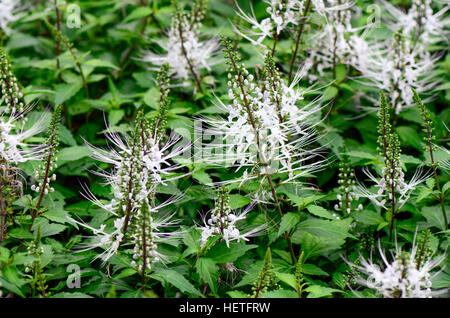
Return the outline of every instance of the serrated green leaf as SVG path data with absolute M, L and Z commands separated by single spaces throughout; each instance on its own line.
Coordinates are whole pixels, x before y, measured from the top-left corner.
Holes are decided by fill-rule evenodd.
M 332 220 L 336 219 L 329 211 L 319 206 L 313 205 L 309 205 L 307 208 L 308 211 L 312 214 L 316 216 L 322 217 L 328 219 L 332 219 Z
M 168 283 L 172 285 L 181 291 L 181 292 L 190 294 L 197 297 L 204 297 L 185 277 L 176 271 L 168 269 L 155 269 L 155 272 L 150 276 L 161 281 L 161 280 Z
M 300 219 L 300 215 L 298 213 L 290 212 L 282 216 L 281 222 L 279 227 L 278 236 L 290 231 L 296 226 Z
M 212 260 L 213 259 L 205 258 L 199 258 L 196 263 L 195 265 L 197 272 L 202 280 L 208 284 L 215 295 L 217 295 L 217 280 L 219 276 L 217 263 Z
M 227 263 L 236 261 L 239 257 L 243 256 L 246 252 L 257 247 L 257 245 L 246 245 L 243 243 L 230 243 L 230 247 L 227 247 L 226 242 L 222 242 L 212 247 L 210 251 L 206 255 L 206 257 L 211 259 L 218 263 Z

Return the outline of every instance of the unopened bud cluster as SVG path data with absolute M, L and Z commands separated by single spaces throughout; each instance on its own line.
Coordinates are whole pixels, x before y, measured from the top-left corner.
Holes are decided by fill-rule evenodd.
M 151 52 L 147 52 L 142 61 L 151 63 L 159 67 L 167 63 L 170 67 L 169 75 L 175 75 L 176 78 L 187 80 L 193 77 L 199 80 L 199 76 L 202 69 L 210 70 L 211 63 L 210 58 L 217 53 L 218 47 L 218 41 L 214 39 L 201 40 L 201 35 L 200 30 L 205 13 L 205 0 L 196 1 L 190 14 L 186 14 L 181 7 L 178 1 L 172 1 L 175 8 L 171 23 L 171 26 L 168 32 L 168 38 L 162 41 L 157 42 L 166 53 L 162 55 Z
M 32 256 L 35 258 L 39 258 L 44 252 L 44 250 L 42 246 L 37 241 L 34 241 L 30 242 L 27 248 L 27 254 L 28 256 Z M 34 269 L 34 262 L 37 262 L 35 261 L 30 262 L 32 263 L 25 264 L 25 272 L 28 273 L 32 272 Z
M 355 187 L 355 176 L 352 168 L 348 166 L 348 161 L 346 157 L 340 162 L 339 171 L 339 181 L 338 179 L 340 193 L 337 195 L 338 203 L 334 205 L 334 210 L 342 212 L 348 215 L 354 210 L 361 211 L 363 208 L 362 204 L 358 204 L 358 205 L 355 209 L 352 203 L 359 201 L 359 196 L 354 193 Z M 339 217 L 335 214 L 332 214 L 337 218 Z
M 1 97 L 6 107 L 4 113 L 11 114 L 23 112 L 24 110 L 23 94 L 20 90 L 18 81 L 12 70 L 12 66 L 11 65 L 8 57 L 2 48 L 0 51 L 0 75 Z
M 134 244 L 133 255 L 133 261 L 131 262 L 131 266 L 136 268 L 138 271 L 143 272 L 146 270 L 152 271 L 152 263 L 160 262 L 159 254 L 157 251 L 157 245 L 153 233 L 153 219 L 146 203 L 144 203 L 143 208 L 137 211 L 136 220 L 131 236 Z
M 58 168 L 57 161 L 57 157 L 59 142 L 59 129 L 61 117 L 61 108 L 59 105 L 54 112 L 52 118 L 48 132 L 47 138 L 45 143 L 47 147 L 44 154 L 44 158 L 43 162 L 39 165 L 36 171 L 34 176 L 38 184 L 32 185 L 31 189 L 38 193 L 42 192 L 46 195 L 55 191 L 53 187 L 50 186 L 50 183 L 56 181 L 56 173 L 53 172 Z

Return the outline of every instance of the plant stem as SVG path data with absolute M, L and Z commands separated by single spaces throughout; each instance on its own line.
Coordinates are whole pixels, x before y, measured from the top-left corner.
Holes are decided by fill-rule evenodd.
M 122 58 L 119 65 L 119 70 L 115 73 L 116 77 L 118 77 L 122 74 L 125 69 L 125 65 L 129 58 L 136 48 L 137 46 L 137 41 L 133 41 L 132 45 L 128 48 L 126 52 Z M 143 37 L 148 22 L 149 16 L 147 16 L 143 18 L 141 27 L 139 35 L 139 37 Z M 141 1 L 141 6 L 147 6 L 147 4 L 145 1 Z M 150 15 L 156 20 L 153 16 L 153 13 Z
M 396 204 L 395 199 L 395 180 L 394 182 L 395 166 L 394 159 L 396 155 L 395 151 L 395 147 L 393 147 L 390 162 L 390 169 L 391 193 L 391 212 L 390 233 L 389 238 L 391 241 L 393 231 L 395 218 L 396 214 L 395 208 Z
M 276 50 L 277 43 L 278 39 L 278 36 L 275 31 L 273 37 L 274 37 L 274 41 L 271 52 L 271 56 L 274 57 Z
M 4 235 L 6 227 L 6 211 L 4 199 L 3 194 L 3 184 L 2 186 L 0 189 L 0 212 L 1 216 L 0 235 L 0 244 L 1 244 L 4 238 Z M 3 179 L 2 182 L 3 183 Z
M 32 218 L 30 228 L 30 230 L 33 223 L 39 212 L 39 209 L 43 199 L 47 185 L 48 181 L 48 178 L 50 170 L 51 159 L 53 154 L 53 150 L 54 144 L 53 145 L 54 137 L 54 131 L 53 131 L 51 136 L 50 143 L 50 147 L 48 155 L 46 161 L 45 175 L 44 175 L 42 187 L 39 198 L 38 202 L 32 214 Z
M 434 160 L 433 148 L 431 136 L 431 132 L 429 120 L 425 113 L 425 111 L 423 114 L 427 130 L 428 147 L 430 155 L 431 164 L 435 181 L 436 186 L 439 193 L 440 194 L 439 201 L 445 224 L 445 229 L 448 229 L 448 223 L 445 206 L 445 198 L 443 195 L 439 182 L 439 180 L 436 167 L 437 166 Z
M 54 4 L 56 16 L 56 28 L 60 33 L 61 31 L 61 12 L 58 6 L 57 1 L 58 0 L 54 0 Z M 61 45 L 60 40 L 57 36 L 56 41 L 55 53 L 56 57 L 56 65 L 58 72 L 60 69 L 60 63 L 59 56 L 61 52 Z M 59 72 L 58 75 L 58 80 L 59 82 L 61 78 Z
M 239 72 L 235 61 L 231 54 L 229 54 L 231 63 L 234 70 L 238 78 L 238 84 L 240 88 L 245 106 L 255 137 L 257 143 L 258 153 L 260 157 L 263 164 L 267 164 L 261 149 L 260 140 L 258 130 L 256 126 L 256 122 L 247 99 L 243 84 L 241 80 L 241 76 Z M 271 189 L 272 195 L 275 201 L 280 217 L 283 215 L 279 201 L 277 197 L 275 189 L 270 174 L 266 173 L 267 178 Z M 292 261 L 295 265 L 296 258 L 293 249 L 292 243 L 288 234 L 283 234 L 288 244 Z
M 205 93 L 201 85 L 201 82 L 198 76 L 193 67 L 192 62 L 188 56 L 187 52 L 185 48 L 184 41 L 182 26 L 182 19 L 181 14 L 178 10 L 177 15 L 178 23 L 178 30 L 180 41 L 180 42 L 182 53 L 188 65 L 190 71 L 195 81 L 197 87 L 199 91 L 203 94 Z
M 288 79 L 288 84 L 291 81 L 293 72 L 293 68 L 297 54 L 302 34 L 304 29 L 305 21 L 302 21 L 307 18 L 306 17 L 310 9 L 311 1 L 312 0 L 307 0 L 306 5 L 304 9 L 301 23 L 297 34 L 295 47 L 294 52 L 291 59 L 290 64 Z

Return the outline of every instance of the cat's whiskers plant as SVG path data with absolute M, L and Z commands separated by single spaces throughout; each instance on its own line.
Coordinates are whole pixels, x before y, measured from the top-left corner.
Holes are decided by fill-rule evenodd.
M 273 271 L 272 254 L 269 246 L 266 251 L 262 267 L 259 273 L 257 278 L 254 282 L 252 288 L 252 294 L 248 296 L 251 298 L 257 298 L 270 289 L 275 287 L 274 275 Z
M 445 260 L 446 256 L 445 254 L 439 256 L 434 259 L 430 256 L 427 260 L 423 260 L 419 263 L 417 259 L 418 247 L 413 241 L 413 246 L 410 252 L 402 251 L 396 243 L 395 255 L 392 255 L 393 260 L 389 261 L 379 242 L 378 247 L 379 253 L 384 264 L 381 267 L 372 261 L 372 259 L 367 260 L 360 255 L 359 261 L 361 265 L 352 264 L 347 261 L 348 264 L 359 272 L 356 281 L 360 285 L 365 286 L 376 291 L 376 293 L 386 298 L 430 298 L 445 292 L 447 290 L 438 291 L 432 289 L 432 278 L 440 272 L 430 273 Z
M 448 223 L 445 206 L 445 195 L 441 188 L 437 171 L 438 163 L 434 158 L 434 152 L 437 148 L 434 144 L 435 136 L 433 133 L 434 129 L 428 109 L 425 106 L 414 88 L 411 89 L 414 95 L 414 100 L 421 113 L 423 122 L 422 124 L 423 130 L 426 134 L 424 137 L 425 144 L 424 151 L 429 153 L 430 159 L 430 165 L 432 169 L 436 187 L 439 194 L 438 200 L 440 204 L 443 217 L 445 224 L 445 228 L 448 228 Z
M 321 110 L 321 104 L 316 100 L 301 108 L 298 107 L 298 102 L 302 100 L 304 92 L 295 88 L 300 79 L 298 75 L 291 85 L 287 86 L 280 76 L 270 52 L 266 54 L 263 89 L 254 82 L 254 76 L 239 62 L 240 58 L 234 50 L 230 41 L 224 38 L 222 42 L 229 67 L 229 97 L 232 102 L 226 105 L 219 101 L 229 115 L 226 120 L 216 119 L 205 119 L 213 136 L 224 136 L 218 143 L 206 144 L 204 148 L 213 147 L 212 151 L 208 151 L 203 158 L 206 162 L 215 164 L 222 163 L 236 166 L 237 170 L 244 169 L 242 177 L 233 180 L 222 182 L 222 184 L 248 181 L 253 179 L 260 180 L 261 184 L 266 180 L 271 196 L 271 200 L 276 206 L 280 218 L 284 215 L 276 192 L 274 180 L 273 176 L 286 172 L 287 176 L 282 183 L 293 182 L 304 175 L 324 168 L 326 160 L 313 161 L 320 155 L 321 148 L 314 148 L 313 143 L 318 139 L 313 128 L 321 122 L 316 115 Z M 292 261 L 296 261 L 291 243 L 289 243 Z
M 32 223 L 39 214 L 44 196 L 49 193 L 54 192 L 54 188 L 49 185 L 56 180 L 56 173 L 54 172 L 57 167 L 57 159 L 56 155 L 58 151 L 59 141 L 59 132 L 61 117 L 61 106 L 57 106 L 52 116 L 45 143 L 46 147 L 44 157 L 44 162 L 39 165 L 34 176 L 37 181 L 37 185 L 35 184 L 31 186 L 31 190 L 39 194 L 36 205 L 32 212 Z
M 236 212 L 231 209 L 229 200 L 230 200 L 228 191 L 225 187 L 221 187 L 218 191 L 214 209 L 211 211 L 209 219 L 204 219 L 205 226 L 201 227 L 201 247 L 204 248 L 207 242 L 210 237 L 219 236 L 221 240 L 225 241 L 228 247 L 229 247 L 230 242 L 243 240 L 247 242 L 249 237 L 257 236 L 263 234 L 266 227 L 266 223 L 257 227 L 247 231 L 239 228 L 238 222 L 246 219 L 247 214 L 251 211 L 253 207 L 252 205 L 248 206 L 245 210 Z
M 43 266 L 41 261 L 41 257 L 44 253 L 44 249 L 41 242 L 41 227 L 42 226 L 38 225 L 35 238 L 32 242 L 30 242 L 27 248 L 27 255 L 32 257 L 32 261 L 25 264 L 25 273 L 31 273 L 30 278 L 30 283 L 33 294 L 39 293 L 42 297 L 46 298 L 50 294 L 46 291 L 48 287 L 46 284 L 46 278 L 43 270 Z
M 271 51 L 271 55 L 274 56 L 278 39 L 281 33 L 291 27 L 298 25 L 300 21 L 302 12 L 305 13 L 305 2 L 308 2 L 308 7 L 310 2 L 311 1 L 295 0 L 267 0 L 263 1 L 268 5 L 266 12 L 270 15 L 260 22 L 257 20 L 253 11 L 253 7 L 251 7 L 252 15 L 246 14 L 239 6 L 236 1 L 237 12 L 235 13 L 242 19 L 251 25 L 251 29 L 245 30 L 241 30 L 235 26 L 233 27 L 237 33 L 248 40 L 252 42 L 252 44 L 261 45 L 265 38 L 273 38 L 273 45 Z
M 175 146 L 181 138 L 175 135 L 165 136 L 165 125 L 169 103 L 168 94 L 167 67 L 163 67 L 158 77 L 161 95 L 159 115 L 150 122 L 144 117 L 143 109 L 138 111 L 134 127 L 130 135 L 121 136 L 108 128 L 107 138 L 116 147 L 107 150 L 98 148 L 86 143 L 91 148 L 93 158 L 102 162 L 114 165 L 112 171 L 92 172 L 103 177 L 112 188 L 114 198 L 105 204 L 94 196 L 87 187 L 83 195 L 94 204 L 110 213 L 110 219 L 113 223 L 113 227 L 102 224 L 99 229 L 93 227 L 83 222 L 75 221 L 79 224 L 93 231 L 94 236 L 85 245 L 85 249 L 102 248 L 106 251 L 96 256 L 105 264 L 111 257 L 119 252 L 119 248 L 129 243 L 133 245 L 133 260 L 130 264 L 145 278 L 146 272 L 151 271 L 154 263 L 167 261 L 167 257 L 158 251 L 158 244 L 167 242 L 178 237 L 180 232 L 166 232 L 166 228 L 176 225 L 178 221 L 172 219 L 175 214 L 161 215 L 164 208 L 178 200 L 180 194 L 160 203 L 156 198 L 158 185 L 167 185 L 167 182 L 183 177 L 185 174 L 169 176 L 182 166 L 170 162 L 176 157 L 186 151 L 188 146 Z
M 417 49 L 423 55 L 429 54 L 428 49 L 429 46 L 444 41 L 448 42 L 448 38 L 449 34 L 448 27 L 450 23 L 448 16 L 444 16 L 450 8 L 449 4 L 442 6 L 444 7 L 435 13 L 432 7 L 433 0 L 413 0 L 411 6 L 407 11 L 401 10 L 388 2 L 383 0 L 382 2 L 390 18 L 387 25 L 390 29 L 394 30 L 403 29 L 405 34 L 411 38 L 413 49 Z
M 376 44 L 369 43 L 367 52 L 361 55 L 355 66 L 361 73 L 361 82 L 370 87 L 387 92 L 387 100 L 392 106 L 395 118 L 402 111 L 413 106 L 413 94 L 411 91 L 411 87 L 415 88 L 418 93 L 424 93 L 429 94 L 439 84 L 440 80 L 435 71 L 436 62 L 439 58 L 438 54 L 434 56 L 428 55 L 424 56 L 420 55 L 418 49 L 412 49 L 409 39 L 405 37 L 403 30 L 398 30 L 394 35 L 390 43 L 381 46 Z M 370 96 L 366 96 L 372 101 L 375 102 Z
M 295 87 L 301 77 L 296 77 L 295 81 L 288 87 L 282 79 L 269 52 L 266 56 L 263 89 L 255 83 L 254 76 L 247 71 L 243 65 L 239 64 L 239 56 L 232 49 L 231 42 L 224 39 L 224 45 L 229 67 L 229 96 L 231 103 L 225 104 L 219 100 L 220 106 L 229 114 L 226 120 L 205 118 L 205 122 L 211 127 L 205 134 L 210 133 L 215 136 L 223 136 L 224 143 L 205 144 L 204 147 L 212 150 L 206 152 L 203 159 L 210 164 L 219 163 L 236 166 L 237 170 L 244 170 L 243 176 L 229 182 L 243 182 L 261 177 L 269 179 L 273 174 L 287 173 L 288 177 L 283 182 L 291 182 L 306 174 L 318 170 L 326 161 L 307 163 L 320 155 L 321 149 L 311 147 L 318 137 L 314 129 L 320 122 L 317 116 L 322 107 L 318 99 L 302 107 L 297 104 L 302 101 L 307 90 L 300 90 Z
M 106 223 L 97 230 L 81 222 L 75 221 L 93 231 L 94 235 L 91 242 L 86 245 L 87 249 L 102 247 L 106 251 L 96 257 L 102 259 L 104 263 L 118 252 L 119 248 L 125 240 L 130 240 L 134 247 L 134 257 L 143 261 L 139 264 L 135 261 L 129 265 L 137 268 L 142 273 L 151 269 L 152 263 L 165 258 L 156 251 L 156 244 L 178 233 L 175 232 L 165 233 L 161 229 L 174 225 L 174 221 L 170 221 L 170 217 L 166 217 L 158 221 L 154 219 L 152 215 L 178 199 L 174 198 L 160 204 L 155 204 L 156 187 L 171 180 L 170 178 L 163 179 L 164 176 L 176 170 L 179 166 L 169 164 L 170 160 L 182 153 L 185 149 L 177 148 L 168 153 L 169 149 L 178 142 L 179 138 L 170 137 L 162 148 L 159 147 L 160 140 L 154 136 L 149 139 L 147 125 L 140 125 L 144 120 L 142 112 L 138 116 L 135 130 L 131 137 L 122 139 L 119 135 L 110 132 L 107 137 L 118 149 L 103 150 L 87 144 L 92 149 L 94 158 L 103 162 L 111 164 L 115 167 L 112 172 L 93 172 L 105 178 L 108 184 L 112 186 L 114 197 L 108 204 L 104 204 L 89 191 L 84 194 L 91 202 L 109 212 L 114 219 L 114 230 L 105 231 Z M 141 132 L 143 126 L 146 132 Z
M 299 257 L 295 267 L 296 291 L 298 295 L 299 298 L 301 298 L 305 289 L 308 284 L 304 279 L 303 269 L 304 261 L 304 251 L 302 251 Z
M 22 184 L 20 180 L 20 173 L 17 165 L 31 160 L 40 160 L 44 154 L 46 149 L 45 145 L 37 145 L 26 143 L 27 139 L 38 134 L 44 130 L 43 119 L 39 120 L 27 129 L 25 129 L 26 119 L 26 113 L 32 109 L 29 107 L 25 108 L 18 82 L 12 71 L 9 59 L 4 51 L 0 47 L 0 76 L 1 94 L 0 105 L 2 108 L 0 115 L 0 167 L 1 171 L 0 184 L 0 244 L 6 236 L 6 228 L 11 221 L 9 217 L 12 213 L 12 203 L 22 192 Z
M 148 62 L 159 67 L 167 63 L 170 67 L 170 74 L 176 77 L 185 81 L 192 77 L 195 82 L 195 86 L 197 91 L 204 93 L 204 88 L 202 87 L 201 70 L 205 69 L 209 71 L 212 64 L 210 60 L 213 55 L 215 55 L 219 47 L 216 39 L 212 39 L 201 41 L 200 39 L 201 35 L 200 31 L 206 8 L 206 0 L 197 0 L 190 14 L 185 14 L 177 1 L 172 1 L 175 11 L 172 18 L 171 27 L 168 32 L 168 39 L 156 43 L 167 53 L 163 55 L 147 52 L 142 59 L 144 62 Z
M 319 76 L 308 74 L 310 80 L 316 80 L 323 77 L 325 70 L 331 70 L 333 75 L 333 79 L 336 79 L 336 65 L 341 64 L 351 65 L 354 61 L 357 50 L 353 46 L 354 42 L 349 40 L 355 36 L 360 29 L 351 27 L 351 11 L 354 3 L 346 0 L 332 1 L 326 1 L 327 6 L 316 10 L 326 21 L 321 30 L 314 33 L 308 42 L 312 44 L 307 53 L 307 57 L 304 64 L 307 69 L 314 67 L 317 71 Z
M 394 222 L 396 215 L 410 197 L 411 193 L 417 185 L 428 179 L 431 175 L 429 171 L 424 173 L 422 168 L 418 168 L 408 183 L 406 183 L 404 174 L 402 170 L 400 158 L 401 152 L 398 134 L 392 131 L 392 124 L 390 121 L 390 109 L 382 92 L 381 97 L 378 131 L 379 135 L 378 139 L 380 155 L 383 157 L 384 163 L 382 170 L 382 175 L 380 179 L 376 178 L 366 167 L 363 171 L 368 178 L 375 183 L 375 188 L 378 189 L 377 193 L 373 193 L 360 184 L 355 191 L 357 195 L 369 198 L 375 205 L 386 210 L 386 219 L 388 220 L 390 228 L 390 237 L 392 237 L 394 226 Z
M 23 100 L 23 94 L 20 89 L 18 81 L 12 70 L 12 67 L 8 57 L 3 48 L 0 48 L 0 78 L 1 94 L 0 105 L 5 103 L 5 107 L 4 113 L 12 114 L 24 112 L 25 106 Z
M 349 165 L 348 158 L 345 154 L 340 162 L 339 169 L 339 181 L 338 179 L 340 193 L 337 195 L 338 203 L 334 207 L 335 210 L 341 212 L 343 216 L 349 215 L 353 211 L 361 211 L 363 208 L 362 204 L 358 204 L 356 208 L 352 202 L 358 203 L 359 196 L 354 193 L 355 187 L 355 178 L 353 170 Z M 338 218 L 334 213 L 333 215 Z

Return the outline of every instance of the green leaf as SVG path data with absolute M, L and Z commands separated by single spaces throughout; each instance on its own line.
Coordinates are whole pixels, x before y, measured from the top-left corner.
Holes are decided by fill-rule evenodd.
M 248 298 L 248 295 L 245 293 L 241 291 L 228 291 L 227 294 L 232 298 Z
M 375 212 L 367 210 L 363 210 L 365 211 L 359 211 L 352 213 L 352 217 L 358 222 L 367 225 L 379 225 L 379 224 L 384 222 L 385 221 L 382 216 Z
M 236 261 L 239 257 L 243 256 L 246 252 L 257 247 L 257 245 L 245 245 L 245 243 L 230 243 L 229 249 L 224 241 L 212 247 L 210 251 L 206 255 L 206 257 L 211 259 L 218 263 L 227 263 Z
M 0 286 L 1 286 L 6 289 L 13 293 L 18 295 L 23 298 L 25 298 L 25 296 L 19 288 L 10 282 L 4 277 L 0 276 Z
M 346 153 L 349 156 L 358 158 L 362 159 L 366 159 L 375 160 L 378 158 L 372 154 L 367 152 L 357 151 L 350 151 Z
M 288 273 L 283 273 L 275 272 L 275 274 L 278 278 L 278 279 L 294 289 L 294 291 L 297 287 L 297 281 L 295 277 L 295 275 Z
M 166 282 L 172 285 L 180 290 L 181 292 L 190 294 L 197 297 L 204 297 L 184 276 L 177 272 L 173 270 L 167 269 L 155 269 L 155 271 L 150 277 L 158 280 Z
M 14 238 L 21 239 L 33 239 L 34 237 L 34 235 L 24 228 L 14 228 L 9 231 L 9 235 Z
M 91 155 L 91 149 L 86 146 L 75 146 L 71 147 L 63 148 L 57 155 L 59 161 L 69 162 L 70 161 L 75 161 L 85 157 L 87 157 Z
M 343 81 L 346 77 L 347 73 L 347 66 L 342 64 L 338 64 L 340 65 L 336 65 L 335 69 L 336 73 L 336 79 L 337 83 L 339 83 Z
M 59 136 L 59 140 L 63 143 L 70 146 L 76 146 L 77 144 L 77 143 L 69 129 L 64 126 L 65 125 L 60 125 Z
M 49 223 L 48 219 L 42 218 L 37 218 L 34 223 L 32 229 L 34 232 L 34 236 L 35 234 L 36 236 L 38 227 L 40 226 L 41 234 L 42 237 L 45 237 L 55 235 L 60 233 L 65 230 L 67 226 L 61 224 Z
M 306 274 L 306 275 L 325 276 L 329 276 L 329 274 L 320 268 L 313 264 L 303 264 L 302 267 L 302 273 Z
M 55 90 L 55 94 L 54 101 L 55 106 L 61 105 L 72 97 L 82 88 L 82 84 L 81 82 L 77 82 L 77 83 L 64 84 L 60 84 L 56 86 Z
M 114 276 L 114 278 L 118 279 L 128 277 L 133 275 L 137 273 L 136 269 L 132 268 L 126 268 L 119 273 L 119 274 Z
M 446 230 L 446 226 L 440 204 L 435 206 L 425 207 L 421 210 L 422 214 L 426 219 L 429 225 L 432 226 L 439 228 L 441 230 Z M 447 220 L 449 220 L 450 219 L 449 208 L 447 205 L 445 208 L 447 216 Z
M 328 86 L 324 93 L 323 98 L 323 102 L 329 101 L 330 100 L 337 96 L 338 92 L 338 89 L 336 87 L 332 86 Z
M 350 223 L 346 221 L 347 224 L 336 221 L 331 221 L 319 219 L 312 218 L 302 222 L 298 224 L 297 228 L 293 235 L 294 238 L 299 234 L 303 232 L 307 232 L 330 241 L 344 241 L 346 237 L 356 238 L 348 232 L 349 227 Z
M 217 263 L 211 259 L 202 257 L 198 259 L 195 265 L 197 272 L 202 280 L 208 284 L 215 295 L 217 295 L 217 281 L 219 276 Z
M 325 197 L 325 195 L 311 195 L 303 197 L 304 196 L 301 197 L 286 191 L 283 191 L 294 204 L 296 206 L 301 210 L 306 206 L 312 203 Z
M 446 182 L 442 188 L 442 193 L 445 193 L 450 187 L 450 181 L 449 181 L 447 182 Z
M 313 215 L 325 218 L 335 220 L 336 218 L 327 210 L 319 206 L 313 205 L 309 205 L 307 208 L 308 211 Z
M 237 209 L 249 204 L 251 201 L 251 199 L 247 197 L 237 194 L 231 194 L 230 197 L 230 205 L 231 209 Z
M 420 151 L 422 151 L 422 147 L 421 145 L 422 139 L 420 135 L 418 134 L 417 129 L 407 126 L 401 126 L 396 129 L 399 135 L 401 140 L 405 143 L 419 150 Z
M 139 7 L 135 9 L 125 18 L 125 20 L 121 23 L 126 23 L 134 20 L 143 18 L 151 14 L 152 12 L 152 10 L 148 7 Z
M 282 217 L 278 233 L 278 236 L 282 235 L 283 233 L 291 231 L 297 224 L 298 223 L 300 219 L 300 215 L 296 213 L 290 212 L 289 212 Z
M 51 208 L 43 214 L 41 215 L 44 217 L 50 220 L 55 222 L 64 224 L 67 223 L 72 223 L 70 222 L 69 221 L 69 216 L 67 212 L 60 208 Z
M 119 70 L 119 67 L 110 62 L 105 60 L 95 59 L 90 59 L 92 60 L 88 60 L 82 64 L 84 65 L 82 66 L 88 65 L 86 66 L 91 66 L 95 68 L 101 68 L 99 67 L 107 68 L 111 68 L 117 70 Z
M 205 170 L 196 170 L 192 175 L 192 177 L 198 181 L 200 183 L 206 185 L 211 184 L 214 182 Z
M 200 232 L 196 229 L 191 229 L 190 231 L 186 231 L 183 237 L 183 242 L 187 247 L 188 248 L 184 251 L 183 256 L 186 256 L 200 252 L 201 248 L 200 240 L 201 236 Z
M 325 239 L 309 233 L 304 231 L 296 231 L 291 238 L 292 242 L 296 244 L 301 244 L 301 250 L 305 252 L 304 261 L 310 257 L 316 256 L 326 252 L 339 249 L 345 242 L 344 240 L 333 240 L 335 241 Z
M 305 289 L 305 291 L 309 293 L 307 297 L 308 298 L 316 298 L 327 297 L 331 297 L 333 293 L 342 293 L 342 291 L 337 289 L 330 288 L 319 285 L 312 285 Z
M 0 262 L 2 262 L 6 263 L 8 260 L 10 256 L 10 252 L 7 248 L 0 246 Z

